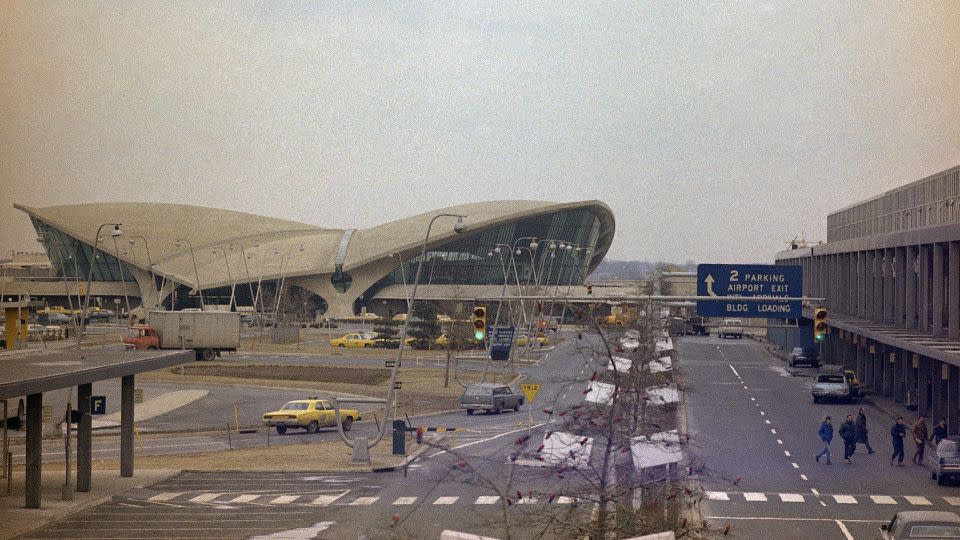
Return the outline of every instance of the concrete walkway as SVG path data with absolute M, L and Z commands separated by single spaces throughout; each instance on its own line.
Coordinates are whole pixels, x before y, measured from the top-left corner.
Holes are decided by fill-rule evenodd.
M 142 422 L 167 413 L 191 403 L 206 396 L 209 390 L 183 390 L 166 393 L 135 405 L 134 422 Z M 94 422 L 95 429 L 98 423 L 103 427 L 110 425 L 115 428 L 120 425 L 121 414 L 119 411 L 104 416 Z

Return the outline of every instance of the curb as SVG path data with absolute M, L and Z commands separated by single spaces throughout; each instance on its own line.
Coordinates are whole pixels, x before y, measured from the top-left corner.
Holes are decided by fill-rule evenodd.
M 407 466 L 430 448 L 430 445 L 424 445 L 411 454 L 400 463 L 393 465 L 378 467 L 373 467 L 371 472 L 390 472 Z

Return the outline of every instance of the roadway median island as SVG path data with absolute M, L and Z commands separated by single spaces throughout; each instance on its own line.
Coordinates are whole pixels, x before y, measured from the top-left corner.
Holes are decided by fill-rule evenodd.
M 390 369 L 377 367 L 296 365 L 249 363 L 230 361 L 192 364 L 141 374 L 137 380 L 153 382 L 292 388 L 303 388 L 305 396 L 329 393 L 340 395 L 351 394 L 362 396 L 386 396 L 390 377 Z M 485 374 L 479 370 L 463 370 L 456 373 L 451 367 L 449 386 L 443 387 L 444 375 L 442 370 L 427 368 L 403 368 L 398 372 L 402 387 L 398 393 L 398 413 L 412 416 L 456 409 L 463 390 L 457 379 L 464 385 L 480 381 L 509 383 L 518 375 L 513 370 L 502 371 L 490 370 Z

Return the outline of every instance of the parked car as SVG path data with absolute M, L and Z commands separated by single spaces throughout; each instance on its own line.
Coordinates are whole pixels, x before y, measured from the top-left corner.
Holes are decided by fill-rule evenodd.
M 491 383 L 477 383 L 468 385 L 460 399 L 460 409 L 466 409 L 468 415 L 472 415 L 475 410 L 483 410 L 497 414 L 506 409 L 512 409 L 517 412 L 524 403 L 523 395 L 518 393 L 508 386 Z
M 251 314 L 241 315 L 240 322 L 249 326 L 269 324 L 273 322 L 273 318 L 264 314 L 258 313 Z
M 279 410 L 264 414 L 262 420 L 264 425 L 268 427 L 275 427 L 277 433 L 283 435 L 289 428 L 301 428 L 312 434 L 317 432 L 320 427 L 336 427 L 336 417 L 334 408 L 325 400 L 312 397 L 308 399 L 290 401 Z M 344 431 L 349 431 L 353 422 L 362 420 L 358 410 L 345 408 L 340 408 L 341 421 Z
M 379 337 L 374 339 L 374 347 L 381 348 L 398 348 L 400 342 L 399 337 L 387 338 L 381 338 Z M 408 336 L 404 340 L 405 346 L 412 347 L 415 338 Z
M 860 398 L 860 384 L 852 370 L 842 370 L 840 371 L 831 371 L 818 374 L 811 391 L 815 403 L 828 400 L 847 401 L 852 401 Z
M 819 362 L 818 355 L 815 349 L 812 348 L 794 347 L 788 357 L 788 365 L 791 367 L 795 367 L 800 364 L 808 364 L 815 368 L 819 366 Z
M 931 470 L 931 477 L 936 480 L 938 485 L 943 485 L 946 481 L 951 480 L 960 479 L 960 440 L 956 436 L 941 440 L 926 456 L 927 464 Z
M 549 338 L 545 334 L 541 332 L 534 336 L 532 340 L 534 345 L 544 346 L 549 344 Z M 526 347 L 530 338 L 526 335 L 519 335 L 515 340 L 515 345 L 519 347 Z
M 370 334 L 356 333 L 352 333 L 333 339 L 329 340 L 330 346 L 342 348 L 346 347 L 355 348 L 374 347 L 374 339 Z
M 70 323 L 74 320 L 72 316 L 59 312 L 52 311 L 45 313 L 40 313 L 38 316 L 38 321 L 42 324 L 66 324 Z
M 919 539 L 930 538 L 960 538 L 960 517 L 956 513 L 945 511 L 902 511 L 895 514 L 890 523 L 882 524 L 877 538 L 884 540 Z

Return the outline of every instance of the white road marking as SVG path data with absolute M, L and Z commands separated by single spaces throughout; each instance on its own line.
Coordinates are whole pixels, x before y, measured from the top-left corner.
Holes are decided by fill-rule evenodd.
M 816 496 L 819 497 L 820 494 L 819 493 L 817 489 L 813 488 L 811 488 L 811 492 Z
M 822 507 L 823 505 L 825 508 L 826 504 L 826 503 L 822 501 L 819 501 Z
M 244 494 L 239 496 L 238 496 L 233 499 L 225 502 L 229 503 L 247 503 L 253 501 L 261 495 L 251 494 Z
M 790 457 L 791 455 L 789 451 L 784 450 L 784 453 L 786 457 Z
M 920 496 L 903 496 L 910 504 L 915 505 L 923 505 L 921 506 L 929 505 L 933 505 L 930 501 L 924 497 Z
M 377 496 L 368 496 L 366 497 L 359 497 L 350 503 L 348 505 L 361 506 L 365 506 L 372 505 L 381 498 Z
M 770 420 L 764 420 L 765 424 L 769 425 L 771 424 Z
M 807 476 L 805 474 L 801 474 L 800 476 L 802 480 L 808 480 Z
M 205 494 L 198 495 L 190 499 L 191 502 L 208 502 L 213 500 L 225 494 L 221 493 L 203 493 Z
M 718 500 L 729 501 L 729 495 L 725 492 L 707 491 L 706 494 L 709 500 Z
M 783 445 L 783 441 L 779 439 L 778 438 L 776 442 L 780 445 Z
M 766 502 L 768 497 L 763 493 L 751 492 L 742 493 L 746 501 L 759 502 Z
M 418 497 L 410 496 L 408 497 L 400 497 L 396 499 L 393 503 L 393 505 L 411 505 L 415 503 Z
M 177 497 L 184 494 L 181 492 L 164 492 L 153 496 L 148 499 L 150 501 L 167 501 Z
M 774 429 L 770 429 L 771 433 L 775 435 L 776 434 L 776 430 Z
M 737 378 L 738 378 L 742 377 L 740 375 L 735 368 L 731 365 L 729 365 L 730 368 Z
M 331 504 L 335 501 L 349 492 L 349 490 L 346 490 L 337 494 L 331 494 L 321 495 L 314 499 L 310 504 L 323 507 Z
M 871 497 L 872 501 L 876 504 L 896 504 L 896 501 L 891 496 L 881 495 L 872 495 Z
M 756 398 L 754 397 L 749 398 L 752 400 L 750 401 L 756 401 Z
M 481 505 L 488 505 L 497 503 L 501 498 L 498 496 L 479 496 L 475 502 L 475 504 Z
M 571 498 L 566 496 L 560 496 L 556 501 L 557 504 L 570 504 L 575 500 Z
M 943 499 L 949 504 L 953 506 L 960 506 L 960 497 L 948 496 L 943 497 Z
M 517 504 L 534 504 L 538 502 L 538 498 L 534 498 L 524 497 L 517 501 Z
M 437 505 L 448 505 L 455 504 L 459 498 L 458 496 L 441 496 L 436 499 L 432 504 Z
M 840 519 L 834 520 L 847 540 L 854 540 L 853 536 L 846 527 Z
M 780 493 L 779 496 L 782 502 L 800 503 L 804 503 L 804 498 L 801 494 L 787 493 Z
M 277 497 L 270 501 L 270 504 L 288 504 L 299 498 L 300 495 L 283 495 Z
M 799 465 L 797 463 L 793 462 L 791 464 L 793 468 L 798 469 L 799 469 Z
M 311 527 L 301 528 L 274 533 L 269 535 L 257 536 L 251 538 L 250 540 L 304 540 L 316 538 L 321 532 L 327 529 L 336 522 L 326 521 L 317 523 Z
M 748 390 L 749 389 L 747 385 L 745 385 L 742 387 L 746 390 Z
M 504 436 L 523 431 L 527 431 L 529 428 L 524 427 L 506 432 L 484 439 L 482 439 L 459 445 L 451 448 L 451 450 L 455 450 L 490 441 Z M 441 450 L 428 456 L 430 458 L 438 456 L 447 452 L 447 450 Z M 532 425 L 529 429 L 536 429 L 550 422 L 542 422 L 537 424 Z
M 760 411 L 760 414 L 761 416 L 765 416 L 765 412 L 764 411 Z
M 847 495 L 833 495 L 833 497 L 838 504 L 856 504 L 858 503 L 854 496 Z

